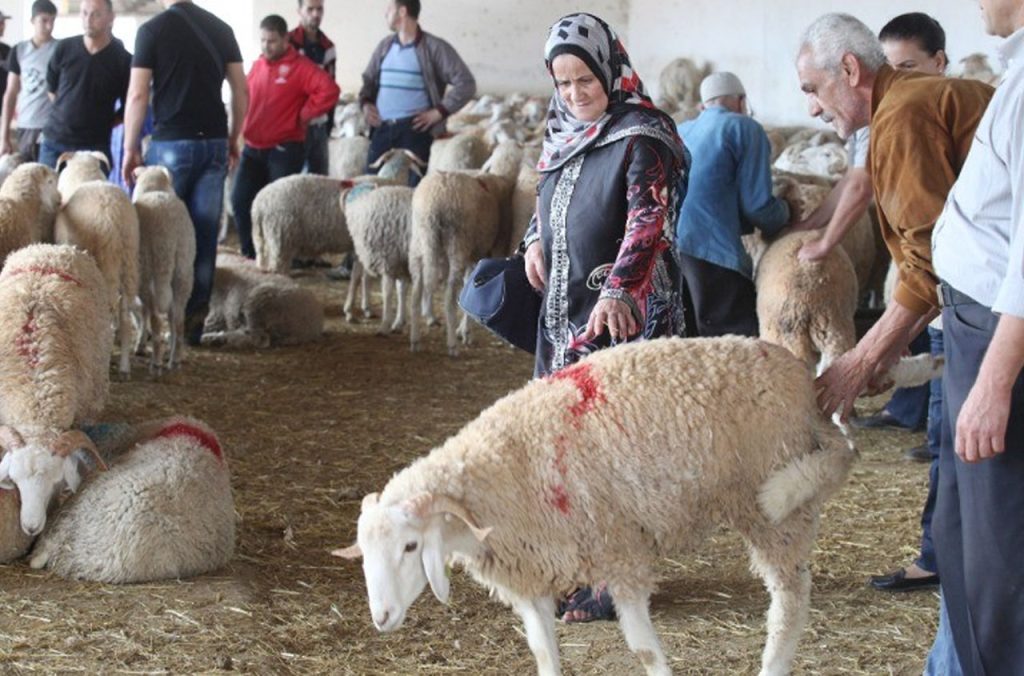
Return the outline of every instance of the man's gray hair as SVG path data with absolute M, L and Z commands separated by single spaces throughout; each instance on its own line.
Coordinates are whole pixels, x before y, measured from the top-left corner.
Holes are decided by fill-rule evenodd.
M 878 39 L 868 26 L 852 15 L 841 13 L 831 13 L 822 16 L 811 24 L 802 35 L 800 52 L 808 51 L 812 56 L 817 67 L 834 73 L 839 70 L 842 58 L 846 53 L 851 53 L 870 71 L 875 72 L 886 63 L 886 58 Z

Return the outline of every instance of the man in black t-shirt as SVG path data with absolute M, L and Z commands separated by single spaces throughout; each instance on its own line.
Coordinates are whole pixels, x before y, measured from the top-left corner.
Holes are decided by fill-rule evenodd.
M 11 51 L 11 46 L 3 42 L 0 42 L 0 70 L 0 101 L 2 99 L 7 87 L 7 71 L 5 65 Z M 6 27 L 6 21 L 12 17 L 0 11 L 0 39 L 4 35 Z
M 240 151 L 239 140 L 248 105 L 248 91 L 239 47 L 230 27 L 214 15 L 194 5 L 190 0 L 161 0 L 167 9 L 142 25 L 137 34 L 125 120 L 123 177 L 128 186 L 134 183 L 133 171 L 142 164 L 140 134 L 152 89 L 155 127 L 145 161 L 167 167 L 173 175 L 175 191 L 187 206 L 195 228 L 197 241 L 193 291 L 186 308 L 186 339 L 192 346 L 199 343 L 212 289 L 224 185 L 228 167 L 236 165 Z M 220 88 L 226 76 L 231 89 L 230 131 Z
M 129 82 L 131 57 L 121 41 L 111 36 L 114 14 L 110 0 L 82 0 L 80 11 L 85 34 L 59 41 L 47 69 L 47 87 L 54 107 L 43 130 L 39 162 L 55 168 L 61 153 L 78 150 L 94 150 L 102 152 L 110 158 L 111 131 L 121 116 Z

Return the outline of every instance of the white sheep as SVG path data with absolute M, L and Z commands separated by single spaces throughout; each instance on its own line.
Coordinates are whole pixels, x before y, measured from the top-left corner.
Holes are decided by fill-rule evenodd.
M 151 371 L 159 372 L 164 365 L 164 332 L 163 317 L 167 318 L 170 336 L 166 367 L 172 369 L 180 363 L 185 344 L 184 328 L 185 308 L 193 287 L 196 241 L 194 227 L 186 205 L 174 192 L 172 175 L 166 167 L 152 166 L 137 172 L 134 193 L 134 201 L 139 223 L 139 295 L 142 305 L 143 330 L 139 332 L 138 352 L 147 331 L 152 341 Z
M 856 455 L 839 430 L 818 412 L 810 371 L 783 349 L 752 339 L 728 337 L 713 339 L 658 339 L 602 350 L 548 378 L 535 380 L 497 402 L 443 445 L 394 476 L 380 494 L 364 498 L 356 545 L 334 554 L 347 557 L 362 556 L 372 620 L 381 632 L 400 628 L 409 607 L 428 583 L 440 601 L 449 599 L 448 560 L 459 564 L 521 615 L 540 675 L 561 673 L 555 631 L 555 599 L 578 586 L 607 581 L 626 641 L 650 674 L 671 674 L 648 614 L 648 601 L 658 578 L 658 560 L 691 549 L 722 524 L 734 528 L 748 542 L 753 566 L 771 594 L 761 675 L 788 674 L 809 608 L 811 555 L 822 503 L 843 484 Z
M 0 158 L 0 187 L 17 167 L 26 162 L 26 158 L 19 152 L 1 155 Z
M 202 344 L 208 346 L 226 345 L 233 348 L 252 347 L 262 348 L 281 345 L 296 345 L 318 340 L 323 333 L 324 307 L 312 291 L 300 285 L 289 277 L 262 270 L 250 260 L 241 256 L 220 252 L 218 256 L 209 311 L 205 322 Z
M 188 418 L 173 418 L 142 425 L 129 447 L 115 450 L 116 458 L 108 461 L 109 471 L 89 476 L 76 494 L 62 506 L 34 548 L 29 565 L 37 569 L 46 567 L 62 577 L 120 584 L 193 577 L 223 567 L 233 556 L 235 536 L 235 514 L 228 467 L 216 434 L 203 423 Z
M 57 216 L 54 239 L 59 243 L 72 244 L 89 252 L 95 258 L 107 284 L 107 297 L 118 326 L 118 343 L 120 347 L 119 374 L 126 379 L 130 376 L 130 358 L 134 346 L 131 308 L 139 290 L 139 222 L 136 210 L 125 192 L 109 182 L 94 180 L 76 185 L 72 182 L 70 196 L 65 196 L 65 202 Z M 68 164 L 65 174 L 75 166 L 79 153 Z
M 98 151 L 70 151 L 64 153 L 58 158 L 57 167 L 59 174 L 58 187 L 64 203 L 68 201 L 76 190 L 85 183 L 92 181 L 106 181 L 110 171 L 110 165 L 106 155 Z
M 10 253 L 33 243 L 53 241 L 55 220 L 60 204 L 56 173 L 50 168 L 38 163 L 26 163 L 18 166 L 0 188 L 0 267 Z
M 354 102 L 342 104 L 339 102 L 335 116 L 335 128 L 332 132 L 332 137 L 339 138 L 365 136 L 369 135 L 370 130 L 359 102 Z
M 356 186 L 346 197 L 344 208 L 348 227 L 361 268 L 371 275 L 381 277 L 382 295 L 382 315 L 378 335 L 400 331 L 404 323 L 406 285 L 410 281 L 409 262 L 409 251 L 413 189 L 405 186 L 378 186 L 360 195 L 351 194 L 367 190 Z M 393 321 L 388 326 L 391 292 L 397 286 L 397 308 Z M 358 282 L 355 273 L 350 282 L 346 308 L 351 306 L 351 297 Z
M 516 142 L 504 142 L 497 147 L 482 172 L 441 172 L 427 175 L 414 192 L 409 258 L 412 281 L 410 308 L 419 308 L 425 298 L 431 298 L 436 284 L 443 280 L 447 351 L 452 357 L 457 355 L 457 338 L 468 344 L 471 338 L 468 318 L 463 317 L 462 325 L 456 330 L 457 312 L 456 300 L 465 278 L 479 259 L 488 256 L 504 255 L 510 249 L 511 227 L 511 200 L 521 162 L 522 150 Z M 414 313 L 410 318 L 410 344 L 413 351 L 419 350 L 420 335 L 419 324 Z
M 844 146 L 840 143 L 813 144 L 809 142 L 800 142 L 795 144 L 791 144 L 783 150 L 773 164 L 776 169 L 796 174 L 803 174 L 823 177 L 836 181 L 845 174 L 848 164 L 848 154 Z
M 367 158 L 370 146 L 370 140 L 364 136 L 343 136 L 332 138 L 328 141 L 328 176 L 337 179 L 347 179 L 364 174 L 367 166 Z
M 109 358 L 113 341 L 111 317 L 104 280 L 91 255 L 69 246 L 33 244 L 10 255 L 0 275 L 0 387 L 0 444 L 6 452 L 0 464 L 0 488 L 18 487 L 22 501 L 21 524 L 26 534 L 37 535 L 45 525 L 47 507 L 63 486 L 77 489 L 79 450 L 91 450 L 79 433 L 68 431 L 100 414 L 107 398 L 109 382 Z
M 427 175 L 441 171 L 475 170 L 481 168 L 486 161 L 490 152 L 488 145 L 484 139 L 482 130 L 475 130 L 462 132 L 449 137 L 437 139 L 432 143 Z

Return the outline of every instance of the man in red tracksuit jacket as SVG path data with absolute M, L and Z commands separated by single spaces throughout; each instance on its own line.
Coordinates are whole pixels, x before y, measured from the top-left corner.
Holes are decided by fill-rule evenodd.
M 243 129 L 245 144 L 235 179 L 231 200 L 243 256 L 256 258 L 252 238 L 251 206 L 258 192 L 273 180 L 300 172 L 305 160 L 305 145 L 308 123 L 334 108 L 341 92 L 333 78 L 308 58 L 299 54 L 289 43 L 286 21 L 278 15 L 269 15 L 260 23 L 262 55 L 254 64 L 247 78 L 250 95 L 250 102 Z

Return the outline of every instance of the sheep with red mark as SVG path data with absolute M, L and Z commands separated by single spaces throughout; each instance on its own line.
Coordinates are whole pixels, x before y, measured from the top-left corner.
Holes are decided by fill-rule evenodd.
M 185 307 L 193 288 L 196 247 L 195 230 L 186 205 L 174 192 L 173 179 L 169 170 L 161 166 L 150 166 L 137 171 L 133 199 L 139 222 L 139 295 L 142 305 L 143 325 L 138 337 L 137 353 L 147 335 L 152 343 L 150 370 L 158 374 L 164 367 L 172 369 L 179 365 L 185 346 Z M 164 360 L 164 317 L 170 329 L 169 350 Z
M 95 259 L 106 282 L 106 297 L 110 305 L 112 316 L 116 318 L 118 343 L 120 347 L 119 374 L 126 379 L 130 376 L 130 359 L 134 346 L 131 307 L 139 291 L 139 223 L 137 213 L 126 193 L 118 187 L 97 176 L 104 176 L 97 157 L 92 153 L 78 152 L 67 160 L 67 166 L 61 174 L 61 181 L 71 172 L 75 172 L 75 181 L 68 187 L 66 181 L 61 187 L 65 203 L 56 217 L 55 240 L 59 243 L 75 245 L 89 252 Z M 77 174 L 78 167 L 92 168 L 91 180 L 87 171 Z
M 107 472 L 89 475 L 77 493 L 62 506 L 35 546 L 29 564 L 34 568 L 46 567 L 62 577 L 123 584 L 192 577 L 218 569 L 232 558 L 235 539 L 235 515 L 228 467 L 215 433 L 202 422 L 185 418 L 174 418 L 141 425 L 129 442 L 114 450 Z
M 659 559 L 690 549 L 721 525 L 731 526 L 747 540 L 754 570 L 763 578 L 771 596 L 761 674 L 788 674 L 809 608 L 810 581 L 809 563 L 823 502 L 843 485 L 856 455 L 843 434 L 818 411 L 810 371 L 784 349 L 758 340 L 730 337 L 711 339 L 658 339 L 600 351 L 549 378 L 535 380 L 497 402 L 451 439 L 392 478 L 382 492 L 364 498 L 355 546 L 334 553 L 351 559 L 362 555 L 372 621 L 381 632 L 400 628 L 410 606 L 427 584 L 442 603 L 450 596 L 446 563 L 456 562 L 520 613 L 540 674 L 560 674 L 555 629 L 555 599 L 577 587 L 607 580 L 626 640 L 651 675 L 671 673 L 649 618 L 648 601 L 657 581 Z
M 60 204 L 56 173 L 50 168 L 38 163 L 24 163 L 15 168 L 0 189 L 0 268 L 10 253 L 30 244 L 40 242 L 52 242 L 54 234 L 54 224 Z
M 112 345 L 112 324 L 103 278 L 91 255 L 69 246 L 35 244 L 13 253 L 0 273 L 0 408 L 0 446 L 4 453 L 0 466 L 0 488 L 19 488 L 21 501 L 20 522 L 25 533 L 36 536 L 44 527 L 50 502 L 65 487 L 75 491 L 81 478 L 79 464 L 86 454 L 95 452 L 95 447 L 74 428 L 97 417 L 107 400 L 109 381 L 108 363 Z

